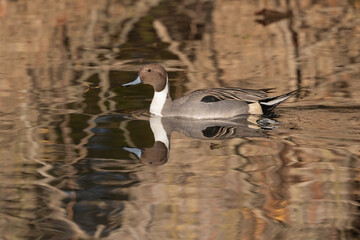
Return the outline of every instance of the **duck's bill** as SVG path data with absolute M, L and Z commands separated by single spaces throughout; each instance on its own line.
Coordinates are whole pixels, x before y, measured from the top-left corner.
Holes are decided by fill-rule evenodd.
M 122 84 L 123 87 L 127 87 L 128 86 L 140 84 L 141 82 L 140 76 L 139 76 L 133 81 L 128 83 Z
M 139 159 L 140 159 L 142 154 L 142 150 L 138 148 L 123 147 L 123 149 L 131 153 L 135 154 L 138 158 Z

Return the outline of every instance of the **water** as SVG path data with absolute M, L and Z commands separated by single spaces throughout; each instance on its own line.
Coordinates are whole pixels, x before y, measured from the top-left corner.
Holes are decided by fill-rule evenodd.
M 56 3 L 41 0 L 35 0 L 30 3 L 22 1 L 1 1 L 0 8 L 0 239 L 359 239 L 359 223 L 360 91 L 360 20 L 359 1 L 178 1 L 64 1 Z M 148 86 L 121 87 L 122 83 L 133 80 L 141 64 L 158 61 L 168 69 L 172 97 L 176 98 L 198 88 L 233 86 L 248 88 L 275 88 L 274 96 L 301 87 L 299 94 L 278 107 L 272 118 L 239 119 L 235 122 L 216 122 L 160 119 L 149 116 L 147 111 L 152 97 L 152 89 Z M 160 127 L 171 136 L 169 153 L 165 145 L 156 144 L 154 139 L 163 136 Z

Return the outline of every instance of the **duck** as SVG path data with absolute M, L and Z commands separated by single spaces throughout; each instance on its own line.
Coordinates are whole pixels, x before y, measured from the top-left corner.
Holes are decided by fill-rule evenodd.
M 174 100 L 170 97 L 169 90 L 169 82 L 167 72 L 163 66 L 157 63 L 144 65 L 138 73 L 138 77 L 135 80 L 121 85 L 125 87 L 141 84 L 147 84 L 152 86 L 154 90 L 154 95 L 150 107 L 150 114 L 162 117 L 177 117 L 199 119 L 227 119 L 242 115 L 269 115 L 275 107 L 295 94 L 297 90 L 292 91 L 282 95 L 274 97 L 268 97 L 268 92 L 273 88 L 261 89 L 250 89 L 226 87 L 219 88 L 203 89 L 196 90 L 184 96 Z

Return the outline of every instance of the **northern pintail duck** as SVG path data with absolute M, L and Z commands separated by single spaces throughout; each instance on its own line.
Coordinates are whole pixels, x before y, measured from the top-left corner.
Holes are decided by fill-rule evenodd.
M 155 91 L 153 99 L 150 106 L 150 113 L 154 115 L 165 117 L 182 117 L 200 119 L 221 119 L 230 118 L 245 114 L 268 114 L 279 104 L 294 95 L 297 90 L 275 97 L 268 97 L 267 92 L 271 89 L 262 89 L 258 90 L 234 88 L 222 88 L 202 89 L 194 91 L 176 100 L 172 100 L 169 94 L 169 88 L 168 75 L 165 69 L 159 64 L 148 64 L 140 70 L 137 78 L 134 81 L 121 85 L 125 87 L 142 83 L 152 85 Z

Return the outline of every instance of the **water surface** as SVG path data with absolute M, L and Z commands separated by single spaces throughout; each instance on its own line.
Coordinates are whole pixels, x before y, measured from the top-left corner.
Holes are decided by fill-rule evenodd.
M 62 1 L 55 3 L 43 0 L 29 1 L 2 1 L 0 7 L 0 239 L 358 239 L 360 230 L 359 205 L 360 109 L 360 22 L 359 1 L 157 1 Z M 168 71 L 172 97 L 177 98 L 195 89 L 226 86 L 249 88 L 274 88 L 272 96 L 300 88 L 299 94 L 277 108 L 274 115 L 268 118 L 256 116 L 231 122 L 215 122 L 159 119 L 149 116 L 148 111 L 153 92 L 150 86 L 121 87 L 122 83 L 134 80 L 141 65 L 151 62 L 162 63 Z M 159 135 L 154 129 L 160 125 L 170 138 L 169 149 L 155 142 Z M 142 152 L 141 156 L 131 153 L 135 148 Z

